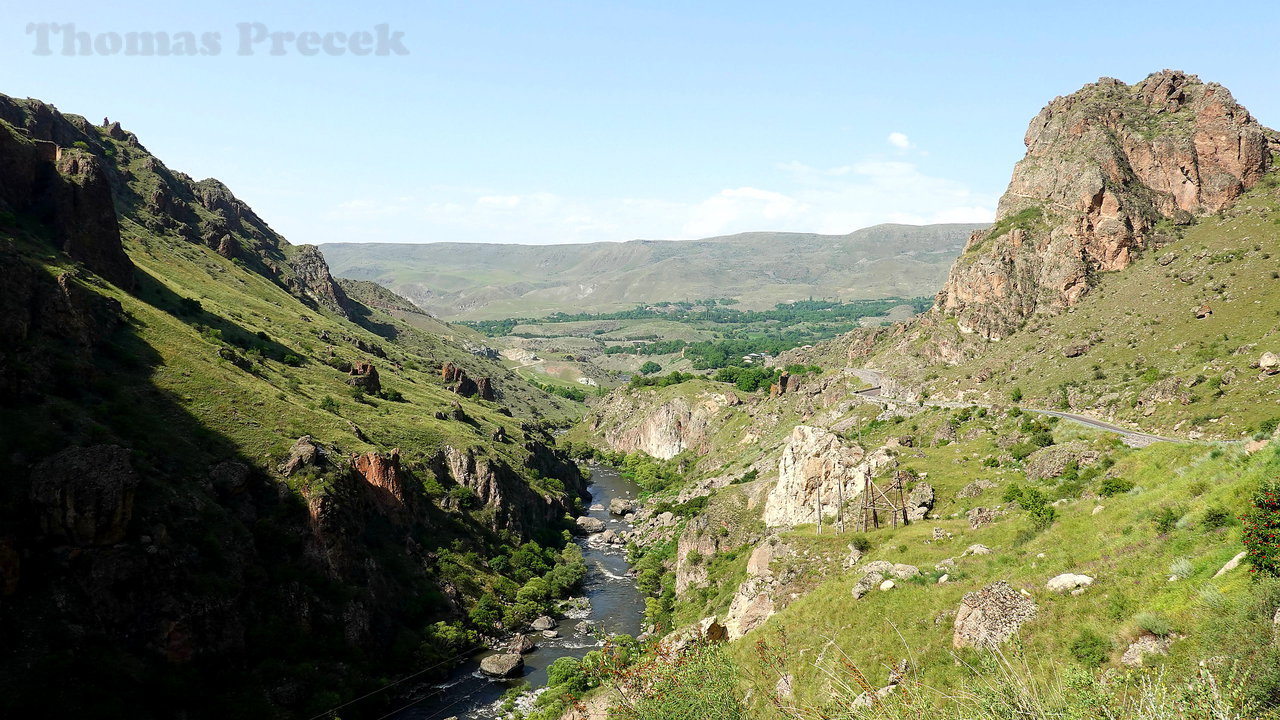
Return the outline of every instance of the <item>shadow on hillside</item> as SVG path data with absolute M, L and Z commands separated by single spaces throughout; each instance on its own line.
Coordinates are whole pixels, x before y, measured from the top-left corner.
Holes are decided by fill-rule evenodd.
M 183 297 L 173 291 L 143 269 L 139 268 L 135 274 L 138 285 L 136 295 L 143 301 L 194 327 L 209 328 L 201 333 L 213 337 L 245 350 L 257 348 L 265 355 L 281 361 L 288 355 L 302 356 L 301 354 L 263 333 L 252 332 L 231 320 L 204 309 L 196 299 Z

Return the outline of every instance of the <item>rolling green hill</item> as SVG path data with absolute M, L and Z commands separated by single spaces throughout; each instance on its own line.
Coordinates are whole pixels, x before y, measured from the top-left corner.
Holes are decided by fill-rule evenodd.
M 336 276 L 378 282 L 440 317 L 454 319 L 490 319 L 567 312 L 602 312 L 628 309 L 639 303 L 731 297 L 740 300 L 744 307 L 761 310 L 782 302 L 814 298 L 862 299 L 932 295 L 944 281 L 947 269 L 971 232 L 985 226 L 953 224 L 924 226 L 880 225 L 840 236 L 795 233 L 757 232 L 692 241 L 648 241 L 543 246 L 446 243 L 420 244 L 325 244 L 321 249 Z

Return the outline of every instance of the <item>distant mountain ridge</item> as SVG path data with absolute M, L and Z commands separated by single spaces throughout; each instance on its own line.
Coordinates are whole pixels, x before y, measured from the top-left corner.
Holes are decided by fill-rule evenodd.
M 327 244 L 320 247 L 336 276 L 378 282 L 442 318 L 478 319 L 545 314 L 558 311 L 615 310 L 646 302 L 734 297 L 750 308 L 811 297 L 865 298 L 932 295 L 942 286 L 950 263 L 960 254 L 969 235 L 983 224 L 898 225 L 882 224 L 843 235 L 773 232 L 754 232 L 689 241 L 634 240 L 629 242 L 539 246 L 506 244 L 439 243 L 420 244 L 356 243 Z

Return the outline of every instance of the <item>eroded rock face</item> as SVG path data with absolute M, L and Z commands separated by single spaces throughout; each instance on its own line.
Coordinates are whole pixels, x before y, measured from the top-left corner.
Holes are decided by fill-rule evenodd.
M 957 648 L 969 646 L 994 647 L 1013 636 L 1024 623 L 1035 617 L 1037 610 L 1035 602 L 1012 588 L 1007 582 L 999 581 L 978 590 L 965 594 L 958 610 L 954 624 L 953 645 Z
M 1280 147 L 1280 136 L 1259 124 L 1223 87 L 1174 70 L 1154 74 L 1132 87 L 1108 77 L 1048 104 L 1030 123 L 1025 139 L 1027 150 L 999 204 L 996 226 L 973 234 L 963 256 L 955 263 L 935 307 L 958 321 L 960 329 L 994 341 L 1005 337 L 1035 311 L 1054 311 L 1074 305 L 1086 294 L 1094 273 L 1125 269 L 1140 251 L 1157 243 L 1156 223 L 1164 218 L 1180 223 L 1227 207 L 1271 169 L 1271 153 Z
M 111 545 L 124 538 L 132 515 L 134 495 L 140 479 L 132 467 L 130 451 L 117 446 L 100 445 L 82 448 L 69 448 L 41 462 L 32 472 L 31 499 L 40 512 L 39 520 L 43 532 L 52 538 L 80 546 Z
M 620 422 L 606 432 L 606 440 L 612 448 L 625 452 L 640 451 L 659 459 L 669 459 L 688 449 L 694 449 L 702 447 L 706 439 L 709 418 L 719 409 L 719 403 L 712 401 L 713 408 L 702 406 L 695 407 L 683 398 L 676 397 L 661 405 L 645 416 L 633 417 L 634 408 L 628 408 L 627 403 L 615 401 L 601 410 L 615 416 Z
M 386 512 L 397 512 L 404 509 L 408 499 L 406 479 L 401 471 L 399 450 L 395 449 L 386 455 L 375 452 L 369 452 L 351 457 L 351 466 L 358 476 L 366 484 L 379 508 Z
M 817 522 L 820 516 L 837 514 L 842 499 L 846 501 L 859 496 L 863 492 L 866 480 L 893 461 L 891 453 L 882 448 L 866 456 L 860 448 L 845 446 L 838 436 L 822 428 L 799 425 L 794 428 L 780 459 L 778 480 L 766 499 L 763 521 L 771 527 L 791 526 Z
M 284 281 L 293 295 L 315 306 L 322 307 L 344 317 L 349 317 L 347 308 L 351 304 L 345 293 L 332 276 L 326 262 L 318 249 L 312 245 L 298 245 L 293 248 L 293 253 L 287 262 L 293 274 Z
M 767 577 L 750 577 L 740 585 L 726 616 L 724 624 L 729 640 L 735 640 L 763 625 L 775 612 L 775 605 Z

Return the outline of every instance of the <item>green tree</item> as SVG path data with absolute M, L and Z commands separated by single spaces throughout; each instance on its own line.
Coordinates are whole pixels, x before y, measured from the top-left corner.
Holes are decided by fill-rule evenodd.
M 651 360 L 649 360 L 642 364 L 638 370 L 641 375 L 650 375 L 662 371 L 662 366 Z

